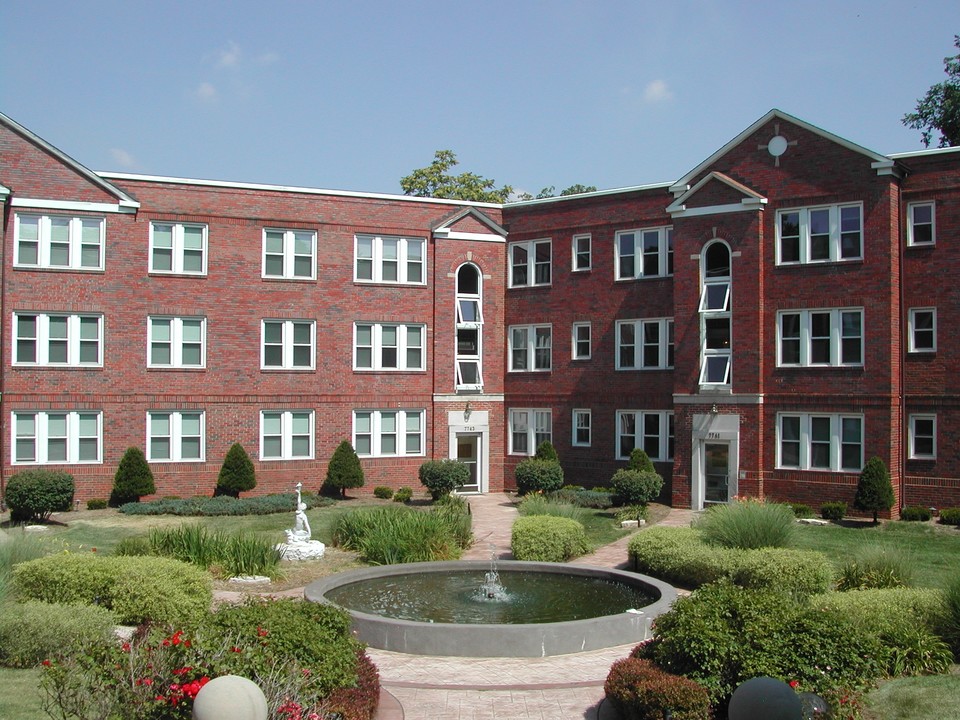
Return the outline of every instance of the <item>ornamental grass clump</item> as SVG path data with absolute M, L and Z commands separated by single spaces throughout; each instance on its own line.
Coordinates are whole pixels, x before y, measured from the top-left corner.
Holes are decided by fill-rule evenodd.
M 841 568 L 836 590 L 841 591 L 910 587 L 913 583 L 913 564 L 909 554 L 895 548 L 870 545 L 863 548 Z
M 441 503 L 439 507 L 427 512 L 397 504 L 358 509 L 341 515 L 334 528 L 333 537 L 334 545 L 358 552 L 363 560 L 372 564 L 388 564 L 458 559 L 462 551 L 470 542 L 470 517 L 459 504 L 453 503 L 448 507 Z
M 546 496 L 538 494 L 524 496 L 517 507 L 519 515 L 547 515 L 568 518 L 583 523 L 589 514 L 586 509 L 567 502 L 553 500 Z
M 695 526 L 703 535 L 703 540 L 709 544 L 730 548 L 753 549 L 768 547 L 787 547 L 792 545 L 796 527 L 793 509 L 789 505 L 764 502 L 750 498 L 723 505 L 713 506 L 700 517 Z
M 156 528 L 150 531 L 149 542 L 152 554 L 184 561 L 205 569 L 218 568 L 225 576 L 250 575 L 262 575 L 273 576 L 277 574 L 282 554 L 273 542 L 259 536 L 247 533 L 228 533 L 224 531 L 211 532 L 200 524 L 185 524 L 175 528 Z

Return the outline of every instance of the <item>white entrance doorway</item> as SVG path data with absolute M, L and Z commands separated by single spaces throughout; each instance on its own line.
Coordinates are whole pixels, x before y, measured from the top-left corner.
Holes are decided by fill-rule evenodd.
M 728 503 L 738 493 L 739 475 L 739 415 L 710 413 L 694 415 L 691 443 L 691 507 L 696 511 L 713 504 Z
M 725 503 L 729 501 L 730 474 L 729 469 L 729 443 L 704 442 L 703 453 L 704 499 L 705 504 Z
M 456 440 L 457 452 L 456 459 L 469 467 L 470 475 L 469 481 L 459 488 L 457 488 L 458 492 L 476 493 L 481 491 L 481 472 L 480 457 L 481 435 L 477 433 L 457 433 Z
M 489 491 L 489 447 L 490 443 L 489 412 L 485 410 L 480 411 L 467 409 L 463 411 L 447 411 L 449 440 L 447 457 L 459 460 L 468 466 L 470 473 L 469 481 L 456 491 L 463 493 L 485 493 Z

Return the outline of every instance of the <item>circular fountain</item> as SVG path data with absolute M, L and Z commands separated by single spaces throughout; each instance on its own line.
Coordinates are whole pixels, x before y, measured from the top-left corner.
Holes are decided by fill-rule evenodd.
M 459 561 L 371 567 L 323 578 L 305 587 L 305 599 L 340 606 L 351 615 L 356 637 L 374 648 L 421 655 L 484 657 L 538 657 L 587 651 L 643 641 L 649 637 L 652 620 L 667 609 L 677 597 L 674 588 L 653 578 L 628 572 L 567 564 L 507 561 L 487 563 Z

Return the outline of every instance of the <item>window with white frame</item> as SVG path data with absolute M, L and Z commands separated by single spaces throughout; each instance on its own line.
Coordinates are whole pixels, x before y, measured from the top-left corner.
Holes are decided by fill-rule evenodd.
M 572 412 L 572 445 L 578 447 L 590 447 L 592 440 L 591 434 L 592 428 L 592 414 L 590 409 L 574 409 Z
M 668 276 L 673 274 L 673 248 L 672 227 L 652 228 L 618 231 L 615 240 L 615 278 L 618 280 Z
M 930 202 L 908 204 L 907 211 L 908 218 L 907 235 L 907 246 L 927 246 L 935 244 L 936 238 L 935 209 L 935 203 Z
M 510 361 L 509 370 L 515 372 L 550 371 L 552 364 L 552 325 L 528 325 L 526 326 L 511 326 L 508 333 L 509 341 L 509 355 Z
M 204 411 L 152 411 L 147 413 L 147 459 L 151 462 L 198 462 L 204 460 Z
M 592 238 L 590 234 L 582 234 L 572 236 L 572 269 L 574 272 L 590 270 L 592 266 L 592 249 L 591 251 Z
M 148 367 L 161 368 L 202 368 L 205 364 L 205 339 L 206 319 L 201 317 L 173 317 L 151 316 L 148 319 Z
M 483 386 L 482 359 L 482 336 L 483 322 L 482 299 L 482 276 L 479 268 L 471 263 L 466 263 L 458 269 L 456 279 L 456 337 L 455 380 L 457 390 L 480 390 Z
M 936 308 L 910 308 L 908 323 L 909 352 L 935 352 L 937 348 L 936 339 Z
M 551 284 L 551 266 L 552 244 L 550 239 L 541 239 L 509 244 L 509 287 L 520 287 L 543 286 Z
M 262 320 L 262 339 L 261 368 L 266 369 L 283 369 L 306 370 L 315 368 L 315 322 L 307 320 Z
M 936 459 L 936 415 L 930 414 L 911 414 L 909 418 L 908 455 L 910 459 Z
M 390 284 L 425 284 L 425 254 L 426 244 L 423 238 L 358 234 L 355 238 L 355 281 Z
M 862 416 L 850 415 L 799 413 L 780 413 L 777 418 L 778 448 L 777 464 L 779 468 L 841 472 L 859 472 L 863 466 L 864 422 Z
M 16 255 L 14 261 L 15 266 L 22 267 L 82 270 L 102 270 L 104 266 L 105 219 L 96 217 L 75 217 L 17 214 L 15 218 Z
M 207 226 L 199 224 L 152 222 L 150 228 L 150 261 L 149 272 L 156 273 L 205 275 L 207 267 Z
M 315 279 L 317 234 L 312 231 L 271 229 L 263 230 L 263 259 L 262 274 L 263 278 L 288 279 Z
M 97 411 L 50 411 L 37 412 L 16 411 L 12 413 L 13 464 L 50 464 L 61 463 L 74 464 L 102 462 L 102 414 Z
M 778 315 L 778 365 L 783 366 L 862 366 L 864 361 L 863 342 L 863 310 L 859 308 L 849 309 L 826 309 L 791 311 L 781 311 Z
M 260 412 L 260 460 L 276 460 L 312 459 L 314 455 L 314 412 L 306 410 L 294 410 Z
M 622 460 L 628 460 L 632 451 L 637 448 L 642 448 L 652 461 L 663 461 L 672 460 L 674 453 L 674 413 L 670 411 L 618 410 L 616 416 L 616 458 Z
M 533 456 L 540 444 L 547 441 L 552 442 L 552 411 L 548 409 L 509 409 L 508 414 L 510 443 L 508 453 L 518 455 Z
M 575 322 L 572 326 L 572 359 L 577 360 L 586 360 L 591 358 L 591 322 Z
M 400 324 L 356 323 L 354 327 L 354 369 L 359 370 L 391 371 L 400 370 L 423 370 L 425 366 L 425 343 L 426 329 L 425 325 L 417 324 L 404 325 Z
M 659 318 L 655 319 L 623 320 L 616 322 L 616 370 L 663 369 L 673 367 L 674 358 L 674 323 L 672 318 Z
M 777 213 L 777 263 L 781 265 L 862 260 L 863 233 L 862 204 L 852 204 L 782 210 Z
M 353 414 L 353 444 L 358 456 L 365 457 L 415 456 L 424 456 L 425 418 L 425 411 L 421 409 L 410 410 L 355 410 Z
M 732 371 L 732 323 L 731 300 L 732 277 L 730 246 L 720 240 L 715 240 L 705 245 L 701 255 L 701 295 L 698 308 L 700 324 L 701 346 L 701 366 L 699 384 L 718 386 L 730 384 Z
M 14 337 L 14 365 L 73 366 L 103 366 L 103 315 L 71 314 L 46 314 L 17 312 L 13 315 Z

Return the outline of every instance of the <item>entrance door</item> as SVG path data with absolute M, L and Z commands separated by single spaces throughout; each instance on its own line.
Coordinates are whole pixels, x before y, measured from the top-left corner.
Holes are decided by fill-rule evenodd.
M 468 482 L 458 489 L 459 492 L 476 493 L 480 492 L 481 484 L 481 476 L 480 451 L 481 437 L 480 433 L 457 433 L 456 437 L 457 459 L 468 466 L 470 473 L 470 478 Z
M 703 456 L 705 487 L 704 503 L 727 503 L 729 499 L 729 443 L 716 443 L 704 442 Z

